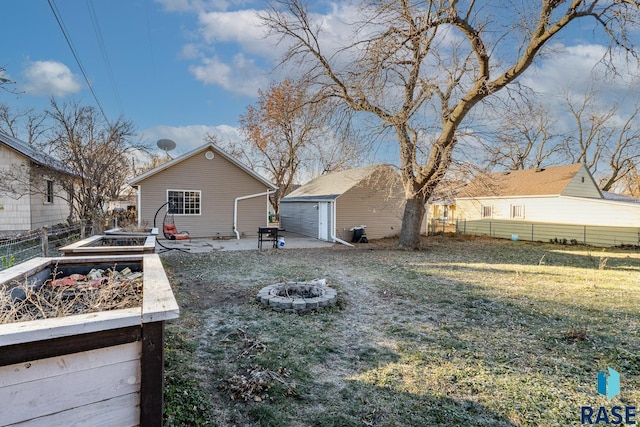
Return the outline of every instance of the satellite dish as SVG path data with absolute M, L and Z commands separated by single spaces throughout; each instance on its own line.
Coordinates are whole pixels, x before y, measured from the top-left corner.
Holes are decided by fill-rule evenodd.
M 176 144 L 173 140 L 169 139 L 159 139 L 157 142 L 157 146 L 161 149 L 166 152 L 170 151 L 176 148 Z

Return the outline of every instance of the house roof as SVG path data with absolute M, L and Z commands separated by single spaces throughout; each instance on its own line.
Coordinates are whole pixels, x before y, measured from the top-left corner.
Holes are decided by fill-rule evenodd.
M 390 170 L 390 165 L 375 165 L 366 167 L 334 172 L 323 175 L 300 187 L 283 198 L 281 202 L 304 201 L 313 201 L 334 200 L 363 181 L 371 176 L 374 172 L 382 170 Z
M 72 175 L 78 175 L 75 171 L 60 161 L 38 150 L 27 143 L 4 132 L 0 131 L 0 143 L 26 157 L 34 163 L 45 167 Z
M 640 203 L 640 199 L 633 197 L 620 194 L 611 192 L 603 191 L 602 192 L 604 199 L 614 201 L 618 201 L 630 203 Z
M 168 162 L 135 177 L 128 181 L 129 185 L 134 186 L 138 184 L 142 181 L 167 169 L 172 167 L 177 164 L 209 149 L 213 151 L 241 169 L 248 174 L 271 189 L 276 190 L 277 186 L 255 172 L 231 155 L 212 143 L 207 143 Z
M 460 191 L 458 198 L 495 197 L 551 195 L 560 195 L 584 166 L 580 163 L 568 165 L 502 172 L 478 175 Z M 585 167 L 586 172 L 597 190 L 597 185 Z

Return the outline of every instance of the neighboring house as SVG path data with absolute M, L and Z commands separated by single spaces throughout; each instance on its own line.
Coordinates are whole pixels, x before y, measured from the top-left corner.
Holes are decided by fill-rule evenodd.
M 638 243 L 637 231 L 631 228 L 640 227 L 640 204 L 638 200 L 608 193 L 601 192 L 587 168 L 582 164 L 570 165 L 495 173 L 478 176 L 460 191 L 456 200 L 456 209 L 458 220 L 464 220 L 468 226 L 470 221 L 493 222 L 495 231 L 495 224 L 508 221 L 512 224 L 521 223 L 534 224 L 543 223 L 556 225 L 554 233 L 561 237 L 565 235 L 579 242 L 589 240 L 586 235 L 587 229 L 576 234 L 575 230 L 570 233 L 565 233 L 569 225 L 603 227 L 598 232 L 604 235 L 617 232 L 610 227 L 617 227 L 622 234 L 625 228 L 630 236 L 618 238 L 617 242 Z M 528 227 L 525 235 L 534 233 L 533 227 Z
M 178 231 L 188 231 L 191 237 L 239 237 L 243 235 L 257 235 L 258 227 L 268 225 L 268 196 L 276 187 L 214 144 L 209 143 L 204 145 L 132 179 L 128 183 L 138 190 L 138 224 L 152 226 L 156 212 L 166 203 L 171 201 L 175 207 L 174 219 Z M 166 207 L 158 215 L 156 226 L 161 227 Z
M 61 186 L 57 178 L 61 173 L 72 174 L 74 173 L 57 160 L 32 147 L 27 143 L 0 131 L 0 168 L 4 181 L 0 185 L 0 232 L 23 232 L 37 229 L 46 226 L 51 226 L 67 222 L 70 215 L 70 198 L 68 194 Z
M 397 235 L 400 231 L 405 200 L 403 188 L 399 175 L 388 165 L 373 166 L 326 174 L 298 188 L 280 201 L 280 225 L 284 230 L 328 241 L 342 240 L 347 242 L 351 240 L 352 234 L 351 228 L 366 225 L 366 235 L 369 240 Z

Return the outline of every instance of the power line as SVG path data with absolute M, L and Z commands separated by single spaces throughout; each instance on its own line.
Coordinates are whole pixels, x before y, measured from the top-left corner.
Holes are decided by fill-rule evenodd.
M 61 16 L 58 10 L 54 0 L 47 0 L 49 5 L 60 28 L 70 49 L 79 68 L 87 84 L 98 107 L 106 122 L 106 123 L 110 125 L 110 122 L 105 113 L 92 85 L 89 80 L 86 72 L 75 49 L 73 45 L 69 34 L 64 24 Z
M 90 17 L 93 27 L 105 65 L 110 82 L 116 98 L 116 101 L 120 110 L 121 114 L 124 114 L 124 110 L 113 72 L 104 41 L 92 0 L 86 0 L 86 3 L 89 9 Z

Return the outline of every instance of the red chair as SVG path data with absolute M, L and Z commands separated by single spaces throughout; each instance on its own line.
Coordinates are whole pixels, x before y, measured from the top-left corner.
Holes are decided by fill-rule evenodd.
M 174 221 L 174 211 L 171 207 L 171 202 L 166 202 L 157 210 L 154 219 L 154 228 L 157 228 L 156 223 L 157 217 L 161 210 L 166 206 L 168 206 L 163 219 L 162 229 L 164 237 L 168 240 L 190 240 L 190 236 L 188 231 L 178 231 Z M 186 252 L 190 249 L 187 248 L 182 248 L 165 246 L 160 240 L 156 239 L 156 243 L 166 251 L 175 250 Z
M 171 240 L 190 240 L 190 236 L 188 231 L 182 231 L 178 232 L 176 228 L 175 224 L 169 224 L 163 223 L 163 233 L 166 239 Z

